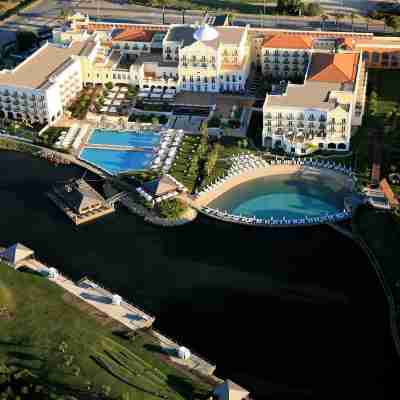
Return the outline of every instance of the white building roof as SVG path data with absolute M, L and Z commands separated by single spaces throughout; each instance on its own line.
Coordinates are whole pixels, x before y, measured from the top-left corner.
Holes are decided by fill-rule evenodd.
M 94 42 L 90 41 L 74 41 L 67 47 L 62 47 L 58 45 L 47 43 L 38 50 L 30 57 L 12 70 L 4 70 L 0 72 L 0 85 L 7 85 L 33 89 L 38 89 L 47 81 L 50 75 L 70 59 L 71 56 L 87 55 L 87 50 L 93 48 Z

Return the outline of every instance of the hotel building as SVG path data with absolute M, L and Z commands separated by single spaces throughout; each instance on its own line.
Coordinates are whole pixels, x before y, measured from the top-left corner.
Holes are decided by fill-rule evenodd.
M 339 39 L 316 39 L 298 36 L 279 36 L 266 39 L 263 44 L 263 70 L 265 75 L 283 79 L 281 83 L 274 86 L 272 92 L 266 95 L 263 110 L 263 141 L 265 146 L 275 148 L 283 148 L 287 153 L 306 154 L 316 149 L 342 150 L 346 152 L 349 148 L 352 127 L 361 125 L 365 100 L 367 76 L 365 64 L 362 57 L 362 53 L 351 49 L 353 43 Z M 291 78 L 302 79 L 303 83 L 290 83 Z
M 327 32 L 286 31 L 246 27 L 195 25 L 158 25 L 94 22 L 87 16 L 77 14 L 69 18 L 66 25 L 53 31 L 53 41 L 45 45 L 14 69 L 0 71 L 0 117 L 4 117 L 51 124 L 60 118 L 84 85 L 95 85 L 108 83 L 134 85 L 140 88 L 173 89 L 180 92 L 244 94 L 250 76 L 269 80 L 276 83 L 264 101 L 263 142 L 266 147 L 281 147 L 290 153 L 306 154 L 314 148 L 348 150 L 352 128 L 361 124 L 364 109 L 367 74 L 367 68 L 399 68 L 400 38 L 376 38 L 372 34 Z
M 89 59 L 96 50 L 96 43 L 90 40 L 76 41 L 67 46 L 63 46 L 47 43 L 27 59 L 12 70 L 6 70 L 0 71 L 0 117 L 21 120 L 28 120 L 32 122 L 51 123 L 61 117 L 65 108 L 76 96 L 82 89 L 81 59 Z

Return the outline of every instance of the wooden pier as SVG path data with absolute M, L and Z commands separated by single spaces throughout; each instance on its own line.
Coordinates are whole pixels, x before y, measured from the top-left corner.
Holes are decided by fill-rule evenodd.
M 65 184 L 53 187 L 52 191 L 48 192 L 47 195 L 76 225 L 79 225 L 91 221 L 109 214 L 115 211 L 115 208 L 110 204 L 88 184 L 83 179 Z

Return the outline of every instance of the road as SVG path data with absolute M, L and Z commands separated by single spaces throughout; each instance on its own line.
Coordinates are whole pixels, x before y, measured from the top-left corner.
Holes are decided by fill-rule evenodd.
M 56 20 L 61 9 L 65 8 L 105 20 L 110 19 L 117 21 L 144 23 L 162 23 L 162 14 L 159 9 L 135 5 L 130 5 L 123 1 L 101 0 L 97 1 L 89 0 L 42 0 L 19 14 L 4 21 L 0 25 L 11 30 L 24 29 L 37 29 L 44 26 L 54 27 L 60 22 Z M 292 29 L 299 30 L 304 29 L 315 30 L 321 28 L 321 18 L 279 16 L 242 14 L 236 14 L 235 25 L 242 25 L 250 24 L 254 26 L 261 26 L 269 28 Z M 321 6 L 344 10 L 358 9 L 365 9 L 373 3 L 368 0 L 321 0 Z M 360 18 L 355 19 L 353 28 L 349 19 L 340 21 L 338 28 L 332 16 L 325 24 L 323 28 L 327 30 L 358 31 L 367 31 L 366 19 Z M 165 24 L 182 23 L 182 13 L 175 10 L 165 10 Z M 191 23 L 200 22 L 203 17 L 203 11 L 187 10 L 185 16 L 185 23 Z M 378 32 L 384 30 L 381 21 L 368 26 L 370 32 Z

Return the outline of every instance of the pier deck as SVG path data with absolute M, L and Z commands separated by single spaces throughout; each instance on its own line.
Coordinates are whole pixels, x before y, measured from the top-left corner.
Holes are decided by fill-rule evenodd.
M 60 197 L 53 193 L 49 192 L 45 194 L 56 204 L 58 208 L 62 211 L 77 225 L 83 224 L 114 212 L 116 210 L 112 207 L 107 207 L 105 206 L 99 209 L 88 212 L 90 213 L 80 215 L 74 212 Z

